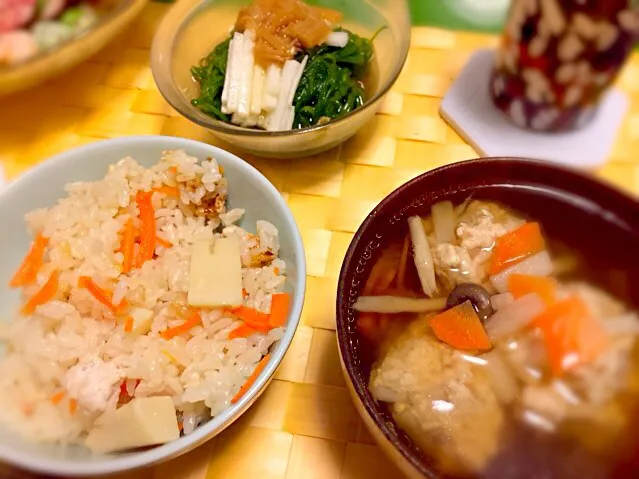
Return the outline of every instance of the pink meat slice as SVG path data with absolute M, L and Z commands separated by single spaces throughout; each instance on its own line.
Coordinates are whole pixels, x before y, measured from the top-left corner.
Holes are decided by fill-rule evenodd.
M 0 0 L 0 34 L 18 29 L 26 25 L 34 16 L 36 8 L 36 0 Z

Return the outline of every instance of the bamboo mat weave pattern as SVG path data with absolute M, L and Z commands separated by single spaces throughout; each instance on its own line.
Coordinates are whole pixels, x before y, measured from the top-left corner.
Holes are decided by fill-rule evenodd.
M 356 228 L 377 202 L 402 183 L 427 170 L 456 161 L 477 157 L 475 153 L 437 114 L 441 98 L 474 49 L 496 46 L 497 37 L 417 27 L 413 31 L 412 45 L 406 68 L 371 125 L 350 141 L 322 155 L 304 160 L 267 160 L 238 153 L 265 174 L 286 197 L 302 231 L 308 262 L 308 289 L 302 321 L 291 348 L 270 387 L 246 415 L 223 434 L 189 454 L 155 468 L 120 476 L 114 479 L 329 479 L 400 478 L 398 471 L 382 456 L 365 430 L 349 398 L 340 369 L 335 336 L 334 302 L 337 277 L 343 256 Z M 168 6 L 153 2 L 126 33 L 91 60 L 45 86 L 0 101 L 0 161 L 9 180 L 53 154 L 84 143 L 125 135 L 158 134 L 181 136 L 215 144 L 234 151 L 180 116 L 162 99 L 153 82 L 148 60 L 150 44 L 157 24 Z M 631 110 L 623 125 L 609 162 L 597 174 L 634 194 L 639 193 L 639 56 L 634 56 L 618 83 L 631 98 Z

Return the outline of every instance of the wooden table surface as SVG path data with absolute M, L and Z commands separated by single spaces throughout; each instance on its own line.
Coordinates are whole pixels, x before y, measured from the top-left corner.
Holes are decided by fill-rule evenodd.
M 267 160 L 238 153 L 265 174 L 286 197 L 302 231 L 308 261 L 308 289 L 302 321 L 291 348 L 270 387 L 248 413 L 224 433 L 193 452 L 171 462 L 116 478 L 149 479 L 245 479 L 323 479 L 396 478 L 399 474 L 372 442 L 349 399 L 340 368 L 335 337 L 335 300 L 336 280 L 345 250 L 364 216 L 389 192 L 411 178 L 434 167 L 476 157 L 475 152 L 437 114 L 441 98 L 474 49 L 496 45 L 496 36 L 453 32 L 415 26 L 408 63 L 371 127 L 345 144 L 317 157 L 300 160 Z M 53 154 L 81 144 L 125 135 L 160 134 L 186 137 L 226 147 L 204 130 L 179 116 L 161 97 L 154 84 L 149 66 L 149 48 L 157 23 L 165 13 L 168 5 L 151 3 L 133 27 L 97 56 L 60 78 L 34 90 L 0 100 L 0 161 L 9 180 Z M 631 107 L 608 163 L 596 174 L 635 194 L 639 193 L 639 56 L 635 54 L 618 83 L 631 98 Z M 9 474 L 0 468 L 0 477 Z

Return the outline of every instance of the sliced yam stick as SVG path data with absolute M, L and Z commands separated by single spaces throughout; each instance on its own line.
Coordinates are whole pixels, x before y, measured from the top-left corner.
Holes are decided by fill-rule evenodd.
M 553 278 L 545 276 L 540 276 L 520 274 L 511 274 L 508 278 L 508 289 L 516 299 L 531 293 L 536 293 L 548 306 L 556 301 L 557 281 Z
M 251 98 L 253 82 L 254 66 L 254 33 L 247 30 L 244 34 L 244 40 L 242 58 L 242 67 L 239 86 L 237 115 L 242 123 L 249 117 L 251 104 Z
M 30 247 L 30 249 L 20 266 L 12 278 L 9 283 L 9 287 L 20 287 L 29 285 L 34 283 L 38 272 L 42 266 L 44 261 L 44 254 L 49 242 L 48 238 L 39 233 L 36 236 Z
M 539 224 L 535 222 L 528 222 L 518 228 L 503 235 L 497 238 L 493 247 L 489 271 L 491 275 L 496 274 L 508 267 L 528 257 L 538 253 L 545 249 L 545 242 Z
M 282 74 L 282 69 L 274 64 L 268 66 L 266 71 L 266 75 L 262 101 L 265 102 L 265 97 L 268 95 L 277 98 L 279 94 L 281 88 Z
M 544 250 L 534 255 L 527 258 L 522 261 L 511 266 L 490 277 L 490 282 L 497 291 L 501 293 L 507 293 L 509 288 L 508 279 L 512 274 L 521 274 L 539 276 L 547 276 L 553 273 L 554 267 L 553 263 L 548 252 Z
M 453 204 L 449 201 L 443 201 L 433 205 L 431 208 L 431 215 L 433 222 L 435 236 L 439 244 L 440 243 L 453 243 L 456 238 L 456 232 L 457 218 Z
M 244 43 L 244 34 L 235 31 L 233 38 L 233 47 L 232 62 L 230 70 L 229 69 L 230 76 L 228 88 L 227 107 L 227 113 L 232 114 L 237 112 L 239 102 L 240 84 L 240 80 L 242 75 Z
M 50 398 L 51 403 L 55 405 L 59 404 L 64 398 L 65 396 L 65 392 L 61 390 L 53 394 Z
M 155 211 L 153 207 L 151 198 L 152 194 L 147 192 L 139 191 L 136 196 L 136 200 L 139 210 L 139 217 L 141 225 L 140 230 L 140 244 L 136 261 L 136 266 L 140 267 L 145 261 L 152 260 L 155 252 L 156 240 L 157 236 L 156 229 Z
M 592 314 L 585 303 L 577 296 L 572 296 L 564 300 L 555 303 L 533 321 L 533 325 L 539 328 L 543 334 L 552 373 L 557 377 L 579 365 L 591 362 L 609 346 L 609 339 L 603 326 Z
M 414 252 L 414 260 L 422 288 L 427 297 L 433 297 L 437 290 L 433 260 L 432 255 L 426 234 L 420 217 L 414 216 L 408 219 L 409 230 Z
M 307 64 L 309 56 L 307 54 L 298 65 L 295 72 L 290 88 L 287 100 L 287 105 L 292 105 L 297 90 L 302 76 Z
M 295 76 L 299 67 L 299 63 L 293 60 L 287 60 L 282 70 L 282 79 L 276 107 L 270 116 L 267 128 L 268 131 L 283 131 L 286 119 L 286 115 L 288 104 L 288 96 Z
M 246 324 L 242 324 L 242 325 L 236 328 L 229 333 L 228 338 L 230 340 L 238 338 L 245 338 L 254 334 L 259 331 L 255 329 Z
M 231 400 L 231 404 L 238 402 L 244 394 L 248 391 L 262 371 L 263 371 L 267 364 L 270 358 L 270 354 L 266 354 L 260 361 L 253 372 L 242 386 L 238 392 Z
M 92 278 L 85 276 L 81 276 L 78 282 L 78 286 L 87 290 L 94 298 L 105 306 L 115 315 L 120 313 L 129 306 L 124 298 L 117 306 L 113 302 L 113 294 L 111 291 L 103 289 L 94 282 Z
M 381 313 L 393 314 L 405 312 L 408 313 L 425 313 L 429 312 L 440 311 L 446 307 L 446 298 L 413 298 L 393 296 L 360 296 L 355 303 L 353 307 L 356 311 L 362 312 Z
M 443 342 L 458 350 L 471 351 L 477 350 L 482 351 L 491 349 L 491 342 L 470 300 L 463 303 L 437 315 L 430 319 L 430 325 L 436 337 Z
M 42 286 L 40 290 L 33 295 L 21 309 L 21 314 L 25 315 L 29 315 L 33 313 L 37 307 L 50 301 L 54 298 L 58 291 L 59 283 L 59 271 L 54 271 L 50 276 L 46 283 Z
M 72 416 L 73 415 L 77 412 L 78 407 L 78 403 L 76 399 L 72 398 L 70 398 L 69 403 L 69 412 Z
M 242 306 L 230 309 L 231 313 L 251 327 L 262 332 L 266 332 L 272 329 L 269 323 L 269 315 L 245 306 Z
M 125 225 L 123 234 L 122 235 L 120 250 L 123 255 L 123 267 L 122 272 L 126 274 L 132 270 L 134 261 L 134 251 L 136 232 L 132 219 L 129 219 Z
M 258 117 L 262 110 L 262 103 L 263 93 L 265 85 L 266 73 L 262 67 L 258 65 L 254 65 L 253 78 L 253 82 L 251 95 L 250 114 Z
M 179 325 L 165 330 L 160 333 L 160 336 L 164 339 L 168 341 L 175 337 L 186 333 L 195 327 L 200 325 L 202 322 L 201 318 L 201 314 L 199 310 L 192 310 L 189 316 L 186 321 Z
M 397 285 L 398 289 L 402 290 L 405 286 L 406 274 L 408 263 L 410 244 L 410 239 L 408 235 L 406 235 L 404 241 L 398 269 L 397 278 Z
M 271 301 L 271 308 L 269 316 L 269 325 L 273 328 L 282 327 L 286 325 L 291 301 L 290 295 L 286 293 L 273 293 Z

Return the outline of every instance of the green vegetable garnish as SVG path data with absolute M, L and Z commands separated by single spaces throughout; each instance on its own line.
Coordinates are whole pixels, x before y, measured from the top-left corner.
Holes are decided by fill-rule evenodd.
M 324 44 L 298 53 L 296 60 L 300 61 L 305 55 L 309 57 L 293 99 L 295 114 L 293 129 L 304 128 L 324 123 L 342 116 L 362 106 L 365 100 L 365 89 L 362 80 L 368 72 L 373 53 L 373 41 L 377 33 L 370 40 L 361 37 L 345 29 L 336 29 L 348 33 L 348 42 L 344 48 L 334 47 Z M 229 47 L 231 36 L 221 43 L 205 58 L 201 60 L 200 65 L 191 68 L 191 74 L 200 86 L 200 95 L 190 102 L 204 113 L 220 121 L 230 122 L 230 116 L 222 112 L 222 95 L 224 87 Z
M 201 60 L 200 66 L 195 66 L 191 68 L 191 73 L 193 77 L 200 85 L 200 93 L 199 97 L 191 101 L 192 105 L 196 107 L 206 114 L 221 121 L 230 122 L 229 116 L 223 113 L 221 109 L 222 104 L 221 99 L 225 78 L 229 46 L 231 38 L 230 36 L 228 39 L 216 46 L 214 50 L 205 58 Z
M 364 104 L 365 91 L 361 80 L 367 72 L 373 53 L 372 41 L 361 37 L 349 31 L 340 29 L 348 33 L 349 37 L 348 44 L 342 48 L 320 45 L 299 55 L 309 54 L 309 59 L 294 98 L 293 104 L 295 111 L 294 128 L 304 128 L 338 118 L 356 109 Z

